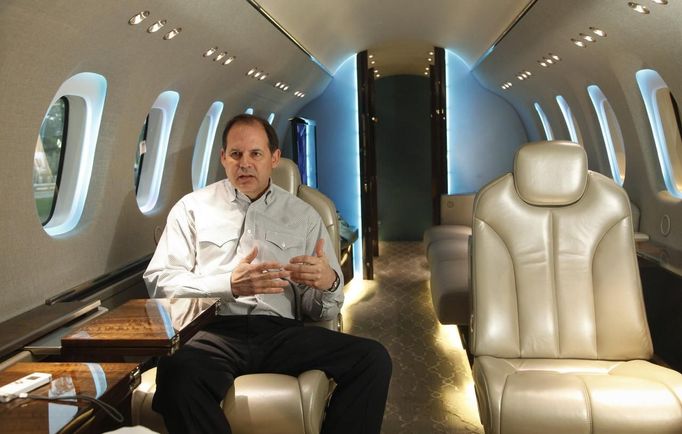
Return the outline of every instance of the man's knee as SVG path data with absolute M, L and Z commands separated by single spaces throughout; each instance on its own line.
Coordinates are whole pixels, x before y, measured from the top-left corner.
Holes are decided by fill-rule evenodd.
M 376 341 L 372 340 L 367 340 L 367 355 L 371 358 L 373 367 L 380 372 L 390 375 L 392 371 L 392 360 L 386 348 L 380 343 Z

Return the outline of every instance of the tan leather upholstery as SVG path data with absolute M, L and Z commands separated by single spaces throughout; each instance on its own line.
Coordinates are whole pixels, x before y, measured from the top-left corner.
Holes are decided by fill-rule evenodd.
M 473 317 L 471 349 L 475 357 L 473 370 L 481 418 L 487 434 L 572 433 L 682 433 L 682 375 L 640 359 L 650 359 L 653 350 L 643 303 L 635 250 L 629 202 L 626 193 L 610 179 L 586 169 L 586 157 L 581 147 L 566 141 L 528 143 L 518 151 L 513 172 L 495 180 L 479 192 L 475 201 L 472 246 Z
M 233 386 L 228 392 L 223 402 L 223 408 L 234 434 L 319 434 L 327 402 L 336 384 L 321 371 L 313 370 L 302 373 L 299 377 L 273 374 L 256 374 L 237 377 Z M 323 194 L 316 190 L 300 184 L 300 177 L 296 163 L 281 157 L 279 166 L 272 171 L 272 179 L 275 184 L 292 193 L 297 195 L 316 209 L 326 227 L 335 246 L 335 250 L 338 259 L 340 252 L 340 240 L 338 219 L 334 203 Z M 132 404 L 132 423 L 143 425 L 161 433 L 167 433 L 162 417 L 150 408 L 155 388 L 156 367 L 142 374 L 142 383 L 133 391 Z M 336 320 L 305 323 L 340 331 L 341 316 Z
M 470 316 L 470 256 L 469 241 L 471 233 L 471 227 L 474 195 L 442 195 L 441 200 L 441 225 L 434 226 L 425 231 L 423 240 L 430 269 L 430 286 L 433 306 L 439 321 L 444 324 L 468 325 Z
M 325 407 L 334 385 L 321 370 L 306 371 L 298 377 L 275 374 L 258 374 L 241 376 L 236 379 L 234 385 L 228 392 L 223 403 L 223 408 L 234 434 L 318 434 L 321 428 Z M 163 418 L 150 407 L 156 388 L 155 380 L 156 374 L 156 367 L 142 373 L 141 384 L 133 391 L 132 404 L 132 420 L 134 424 L 142 425 L 160 433 L 167 433 Z

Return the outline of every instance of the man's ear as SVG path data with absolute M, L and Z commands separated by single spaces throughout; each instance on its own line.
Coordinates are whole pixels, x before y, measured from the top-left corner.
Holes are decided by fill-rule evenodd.
M 272 155 L 272 168 L 274 168 L 278 166 L 280 161 L 281 153 L 280 149 L 277 149 Z

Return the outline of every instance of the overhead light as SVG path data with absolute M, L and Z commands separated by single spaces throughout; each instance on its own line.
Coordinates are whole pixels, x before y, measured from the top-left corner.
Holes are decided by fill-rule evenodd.
M 129 23 L 131 25 L 135 25 L 139 24 L 143 21 L 149 16 L 150 12 L 148 11 L 143 11 L 139 13 L 130 18 Z
M 554 60 L 550 58 L 544 57 L 543 58 L 543 59 L 547 64 L 552 65 L 554 62 Z
M 161 29 L 165 25 L 167 21 L 165 20 L 159 20 L 152 24 L 147 30 L 148 33 L 152 33 L 156 32 Z
M 425 70 L 428 71 L 430 70 L 430 67 L 427 66 L 426 68 L 425 66 Z
M 517 78 L 518 80 L 522 81 L 526 78 L 521 75 L 518 75 Z
M 550 53 L 549 54 L 550 58 L 551 58 L 556 61 L 560 61 L 561 59 L 558 55 Z
M 212 60 L 217 61 L 219 61 L 223 59 L 227 54 L 227 52 L 221 52 Z
M 253 73 L 253 77 L 255 78 L 259 78 L 261 76 L 262 72 L 258 71 L 256 71 L 254 75 Z
M 209 49 L 203 54 L 203 57 L 208 57 L 214 54 L 218 49 L 218 47 L 213 47 Z
M 668 4 L 668 0 L 651 0 L 655 3 L 661 5 L 666 5 Z
M 170 40 L 177 36 L 182 30 L 182 28 L 181 27 L 177 27 L 172 30 L 165 35 L 164 35 L 163 39 L 166 40 Z
M 252 76 L 257 70 L 256 68 L 253 68 L 249 70 L 246 75 L 248 76 Z
M 538 61 L 538 62 L 540 65 L 541 66 L 545 68 L 549 67 L 548 66 L 546 62 L 542 61 Z
M 434 52 L 433 51 L 429 51 L 428 55 L 429 53 L 429 56 L 433 56 L 434 54 Z
M 430 74 L 428 72 L 424 72 L 424 75 L 428 76 Z
M 370 62 L 373 66 L 375 63 L 375 61 L 373 60 Z
M 607 33 L 605 31 L 598 28 L 592 27 L 588 28 L 595 34 L 598 36 L 602 37 L 606 37 L 607 35 Z
M 285 92 L 286 91 L 289 89 L 289 86 L 287 85 L 282 88 Z
M 524 71 L 527 76 L 531 76 L 533 74 L 529 71 Z
M 374 55 L 373 54 L 369 54 L 368 58 L 369 56 L 369 59 L 373 59 L 374 57 Z
M 381 76 L 381 75 L 377 73 L 375 76 L 376 78 L 380 78 Z
M 235 56 L 229 56 L 223 63 L 223 65 L 227 65 L 233 62 L 236 58 Z
M 581 33 L 580 32 L 579 37 L 586 41 L 591 42 L 596 42 L 596 38 L 591 35 L 588 35 Z
M 266 79 L 268 75 L 264 73 L 260 76 L 259 80 L 261 80 L 261 81 Z
M 577 46 L 585 49 L 586 45 L 583 41 L 574 39 L 572 37 L 571 42 L 572 42 Z
M 430 56 L 427 60 L 428 62 L 432 62 L 432 58 Z
M 647 7 L 635 2 L 628 2 L 628 6 L 634 10 L 634 11 L 639 13 L 642 14 L 649 14 L 650 12 L 648 8 Z

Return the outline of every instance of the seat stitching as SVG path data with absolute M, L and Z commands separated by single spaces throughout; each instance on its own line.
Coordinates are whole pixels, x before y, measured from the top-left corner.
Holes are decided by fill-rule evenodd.
M 517 343 L 518 352 L 519 356 L 522 356 L 521 337 L 521 327 L 520 325 L 521 319 L 519 314 L 518 285 L 516 269 L 516 264 L 513 257 L 510 252 L 510 249 L 505 240 L 501 236 L 491 225 L 484 221 L 479 218 L 474 218 L 483 224 L 501 241 L 512 264 L 512 271 L 514 282 L 514 292 L 516 300 L 516 311 L 517 333 L 518 340 Z M 473 301 L 476 303 L 476 300 Z
M 590 434 L 594 434 L 594 429 L 592 413 L 592 404 L 591 397 L 589 393 L 589 390 L 585 381 L 582 376 L 576 375 L 576 377 L 580 380 L 583 385 L 583 392 L 588 413 L 588 421 L 590 428 Z
M 562 358 L 561 339 L 559 321 L 559 313 L 557 290 L 557 263 L 556 259 L 557 253 L 556 254 L 555 235 L 554 214 L 550 209 L 549 213 L 550 239 L 551 246 L 550 248 L 551 256 L 549 259 L 549 263 L 552 270 L 552 282 L 551 282 L 553 294 L 554 308 L 555 313 L 554 318 L 555 327 L 554 332 L 558 347 L 558 357 Z

